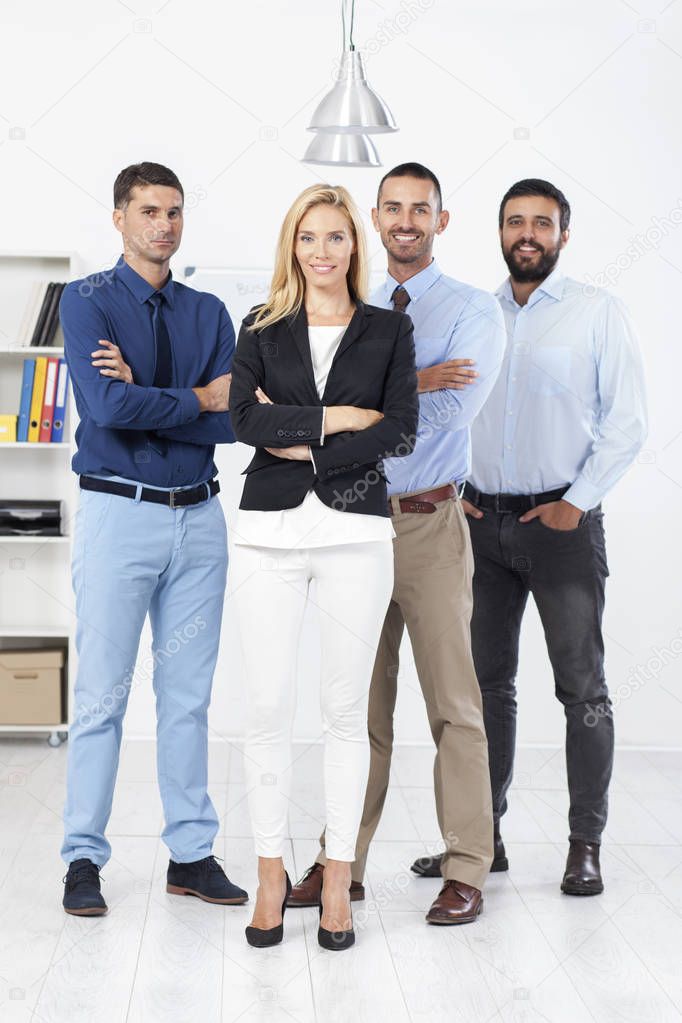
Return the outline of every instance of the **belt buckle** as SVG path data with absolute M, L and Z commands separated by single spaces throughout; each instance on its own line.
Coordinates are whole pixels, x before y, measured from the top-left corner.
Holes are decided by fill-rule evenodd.
M 501 494 L 497 493 L 494 496 L 494 509 L 496 513 L 500 513 L 500 495 Z
M 169 499 L 169 505 L 171 510 L 176 510 L 179 506 L 175 504 L 175 494 L 180 492 L 178 488 L 170 490 Z

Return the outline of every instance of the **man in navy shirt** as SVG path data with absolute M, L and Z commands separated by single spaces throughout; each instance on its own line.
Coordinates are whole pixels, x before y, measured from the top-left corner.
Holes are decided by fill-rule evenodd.
M 74 539 L 73 582 L 76 597 L 78 668 L 69 746 L 63 858 L 68 865 L 63 904 L 67 913 L 96 916 L 108 911 L 100 889 L 99 871 L 112 853 L 104 834 L 111 810 L 123 722 L 145 616 L 149 613 L 153 635 L 153 684 L 156 697 L 158 778 L 165 819 L 163 838 L 171 853 L 166 891 L 224 904 L 244 903 L 248 893 L 231 883 L 211 853 L 219 822 L 207 790 L 207 712 L 218 649 L 227 567 L 226 530 L 213 458 L 215 443 L 234 441 L 227 409 L 235 331 L 222 301 L 174 282 L 168 265 L 182 237 L 184 193 L 176 174 L 161 165 L 146 162 L 123 169 L 114 184 L 114 225 L 122 235 L 124 254 L 113 269 L 67 285 L 59 309 L 79 419 L 73 468 L 79 475 L 81 492 Z

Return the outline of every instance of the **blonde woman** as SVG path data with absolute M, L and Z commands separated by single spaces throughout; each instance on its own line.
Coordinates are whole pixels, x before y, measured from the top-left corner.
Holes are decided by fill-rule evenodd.
M 231 587 L 238 614 L 247 686 L 246 777 L 259 871 L 259 887 L 252 923 L 246 930 L 248 943 L 262 947 L 282 940 L 284 907 L 291 886 L 283 864 L 292 763 L 291 734 L 295 703 L 297 649 L 310 583 L 314 581 L 321 633 L 321 703 L 324 737 L 324 781 L 327 821 L 327 860 L 321 897 L 319 941 L 324 948 L 344 949 L 354 942 L 348 889 L 368 774 L 367 702 L 374 657 L 393 586 L 392 530 L 381 460 L 388 455 L 407 455 L 413 450 L 418 412 L 417 386 L 411 321 L 405 314 L 366 305 L 367 258 L 362 222 L 352 198 L 342 186 L 314 185 L 294 201 L 281 228 L 270 295 L 242 324 L 232 370 L 230 409 L 236 439 L 257 448 L 249 465 L 235 529 Z

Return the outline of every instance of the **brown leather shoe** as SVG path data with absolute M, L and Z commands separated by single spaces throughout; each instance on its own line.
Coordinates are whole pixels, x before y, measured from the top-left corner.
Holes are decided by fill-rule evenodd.
M 573 895 L 591 895 L 600 894 L 604 887 L 601 875 L 599 859 L 600 847 L 598 843 L 590 843 L 579 840 L 570 840 L 565 873 L 561 885 L 561 891 L 566 894 Z
M 462 882 L 454 880 L 446 880 L 438 896 L 431 906 L 426 916 L 427 923 L 451 925 L 473 922 L 481 912 L 483 907 L 483 901 L 481 891 Z
M 287 901 L 287 907 L 302 908 L 320 905 L 324 866 L 316 862 L 306 871 L 301 879 L 294 885 Z M 350 901 L 361 901 L 366 897 L 363 883 L 352 881 L 350 888 Z

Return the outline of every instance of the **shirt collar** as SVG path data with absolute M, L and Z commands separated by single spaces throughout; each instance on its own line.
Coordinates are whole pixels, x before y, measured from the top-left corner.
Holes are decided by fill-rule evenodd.
M 536 303 L 543 294 L 557 301 L 562 300 L 566 278 L 557 266 L 548 276 L 530 295 L 527 305 L 531 306 Z M 507 277 L 494 294 L 499 298 L 503 298 L 515 305 L 517 304 L 513 294 L 510 277 Z
M 441 271 L 434 258 L 429 265 L 401 284 L 409 294 L 411 303 L 418 301 L 442 275 Z M 384 289 L 385 302 L 389 303 L 396 287 L 400 286 L 398 281 L 393 278 L 390 273 L 387 273 Z
M 129 266 L 122 255 L 115 266 L 115 273 L 127 287 L 140 304 L 147 302 L 152 295 L 156 293 L 156 289 L 140 275 Z M 159 290 L 170 308 L 174 308 L 174 283 L 171 271 L 165 285 Z

